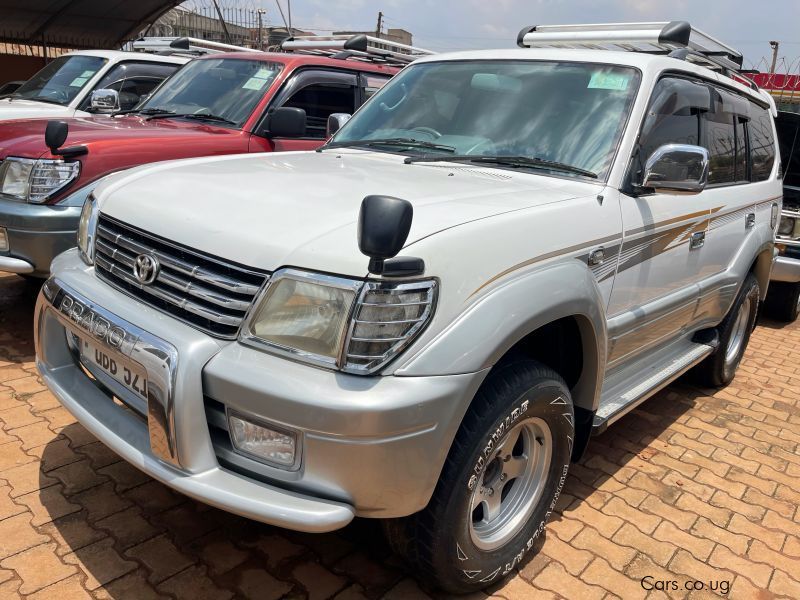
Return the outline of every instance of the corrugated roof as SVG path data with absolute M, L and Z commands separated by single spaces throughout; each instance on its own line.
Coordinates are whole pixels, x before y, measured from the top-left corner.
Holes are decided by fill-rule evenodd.
M 26 0 L 0 0 L 0 41 L 15 43 L 38 44 L 75 48 L 118 48 L 125 41 L 133 37 L 165 12 L 179 4 L 181 0 Z

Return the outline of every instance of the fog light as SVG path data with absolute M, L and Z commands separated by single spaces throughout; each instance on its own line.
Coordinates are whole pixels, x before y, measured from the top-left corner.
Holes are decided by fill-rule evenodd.
M 230 435 L 234 448 L 240 452 L 261 461 L 267 462 L 285 468 L 291 469 L 298 467 L 297 437 L 296 433 L 276 428 L 270 425 L 253 422 L 240 415 L 229 413 L 228 418 Z
M 9 245 L 8 241 L 7 232 L 5 228 L 0 227 L 0 251 L 9 251 Z

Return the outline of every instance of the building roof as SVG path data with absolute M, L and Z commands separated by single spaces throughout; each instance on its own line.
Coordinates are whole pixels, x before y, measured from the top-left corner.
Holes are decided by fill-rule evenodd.
M 165 12 L 179 4 L 181 0 L 66 0 L 0 0 L 0 41 L 14 43 L 56 46 L 71 48 L 116 48 L 139 32 Z

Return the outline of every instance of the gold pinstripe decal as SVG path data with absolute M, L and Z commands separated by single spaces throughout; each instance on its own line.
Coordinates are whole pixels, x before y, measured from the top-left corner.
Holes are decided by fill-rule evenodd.
M 635 242 L 639 242 L 650 235 L 654 237 L 652 244 L 626 260 L 617 267 L 616 272 L 628 269 L 640 263 L 653 258 L 670 249 L 670 245 L 674 242 L 685 232 L 684 236 L 673 248 L 687 243 L 691 234 L 696 231 L 706 230 L 713 221 L 742 208 L 720 213 L 724 206 L 719 206 L 711 209 L 689 213 L 623 232 L 625 237 L 621 247 L 615 254 L 615 258 L 625 250 L 625 245 Z M 592 248 L 596 245 L 619 240 L 620 236 L 614 235 L 567 247 L 537 256 L 517 264 L 495 275 L 472 292 L 467 300 L 496 281 L 516 271 L 554 257 Z M 654 230 L 669 224 L 677 224 L 676 226 L 654 235 Z M 783 196 L 777 196 L 757 203 L 757 206 L 771 203 Z M 611 276 L 612 272 L 602 276 L 601 281 Z M 693 219 L 698 219 L 695 224 L 688 223 Z M 691 224 L 690 230 L 685 229 Z

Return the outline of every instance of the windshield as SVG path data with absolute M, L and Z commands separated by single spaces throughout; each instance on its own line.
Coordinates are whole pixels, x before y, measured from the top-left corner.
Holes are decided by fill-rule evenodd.
M 12 97 L 52 103 L 66 106 L 72 101 L 104 65 L 108 60 L 99 57 L 83 55 L 69 55 L 59 57 L 51 62 L 15 91 Z
M 605 177 L 610 166 L 639 82 L 639 72 L 631 68 L 594 64 L 561 62 L 490 60 L 484 61 L 425 63 L 411 66 L 394 78 L 353 117 L 332 140 L 333 145 L 367 145 L 372 149 L 398 152 L 410 156 L 441 157 L 445 160 L 462 160 L 466 157 L 509 157 L 515 159 L 495 161 L 496 165 L 517 168 L 555 169 L 559 175 Z M 370 145 L 368 140 L 384 140 Z
M 217 117 L 220 123 L 241 127 L 283 68 L 282 63 L 230 58 L 216 58 L 192 61 L 160 86 L 147 101 L 137 108 L 146 113 L 173 113 L 177 115 L 205 115 Z

